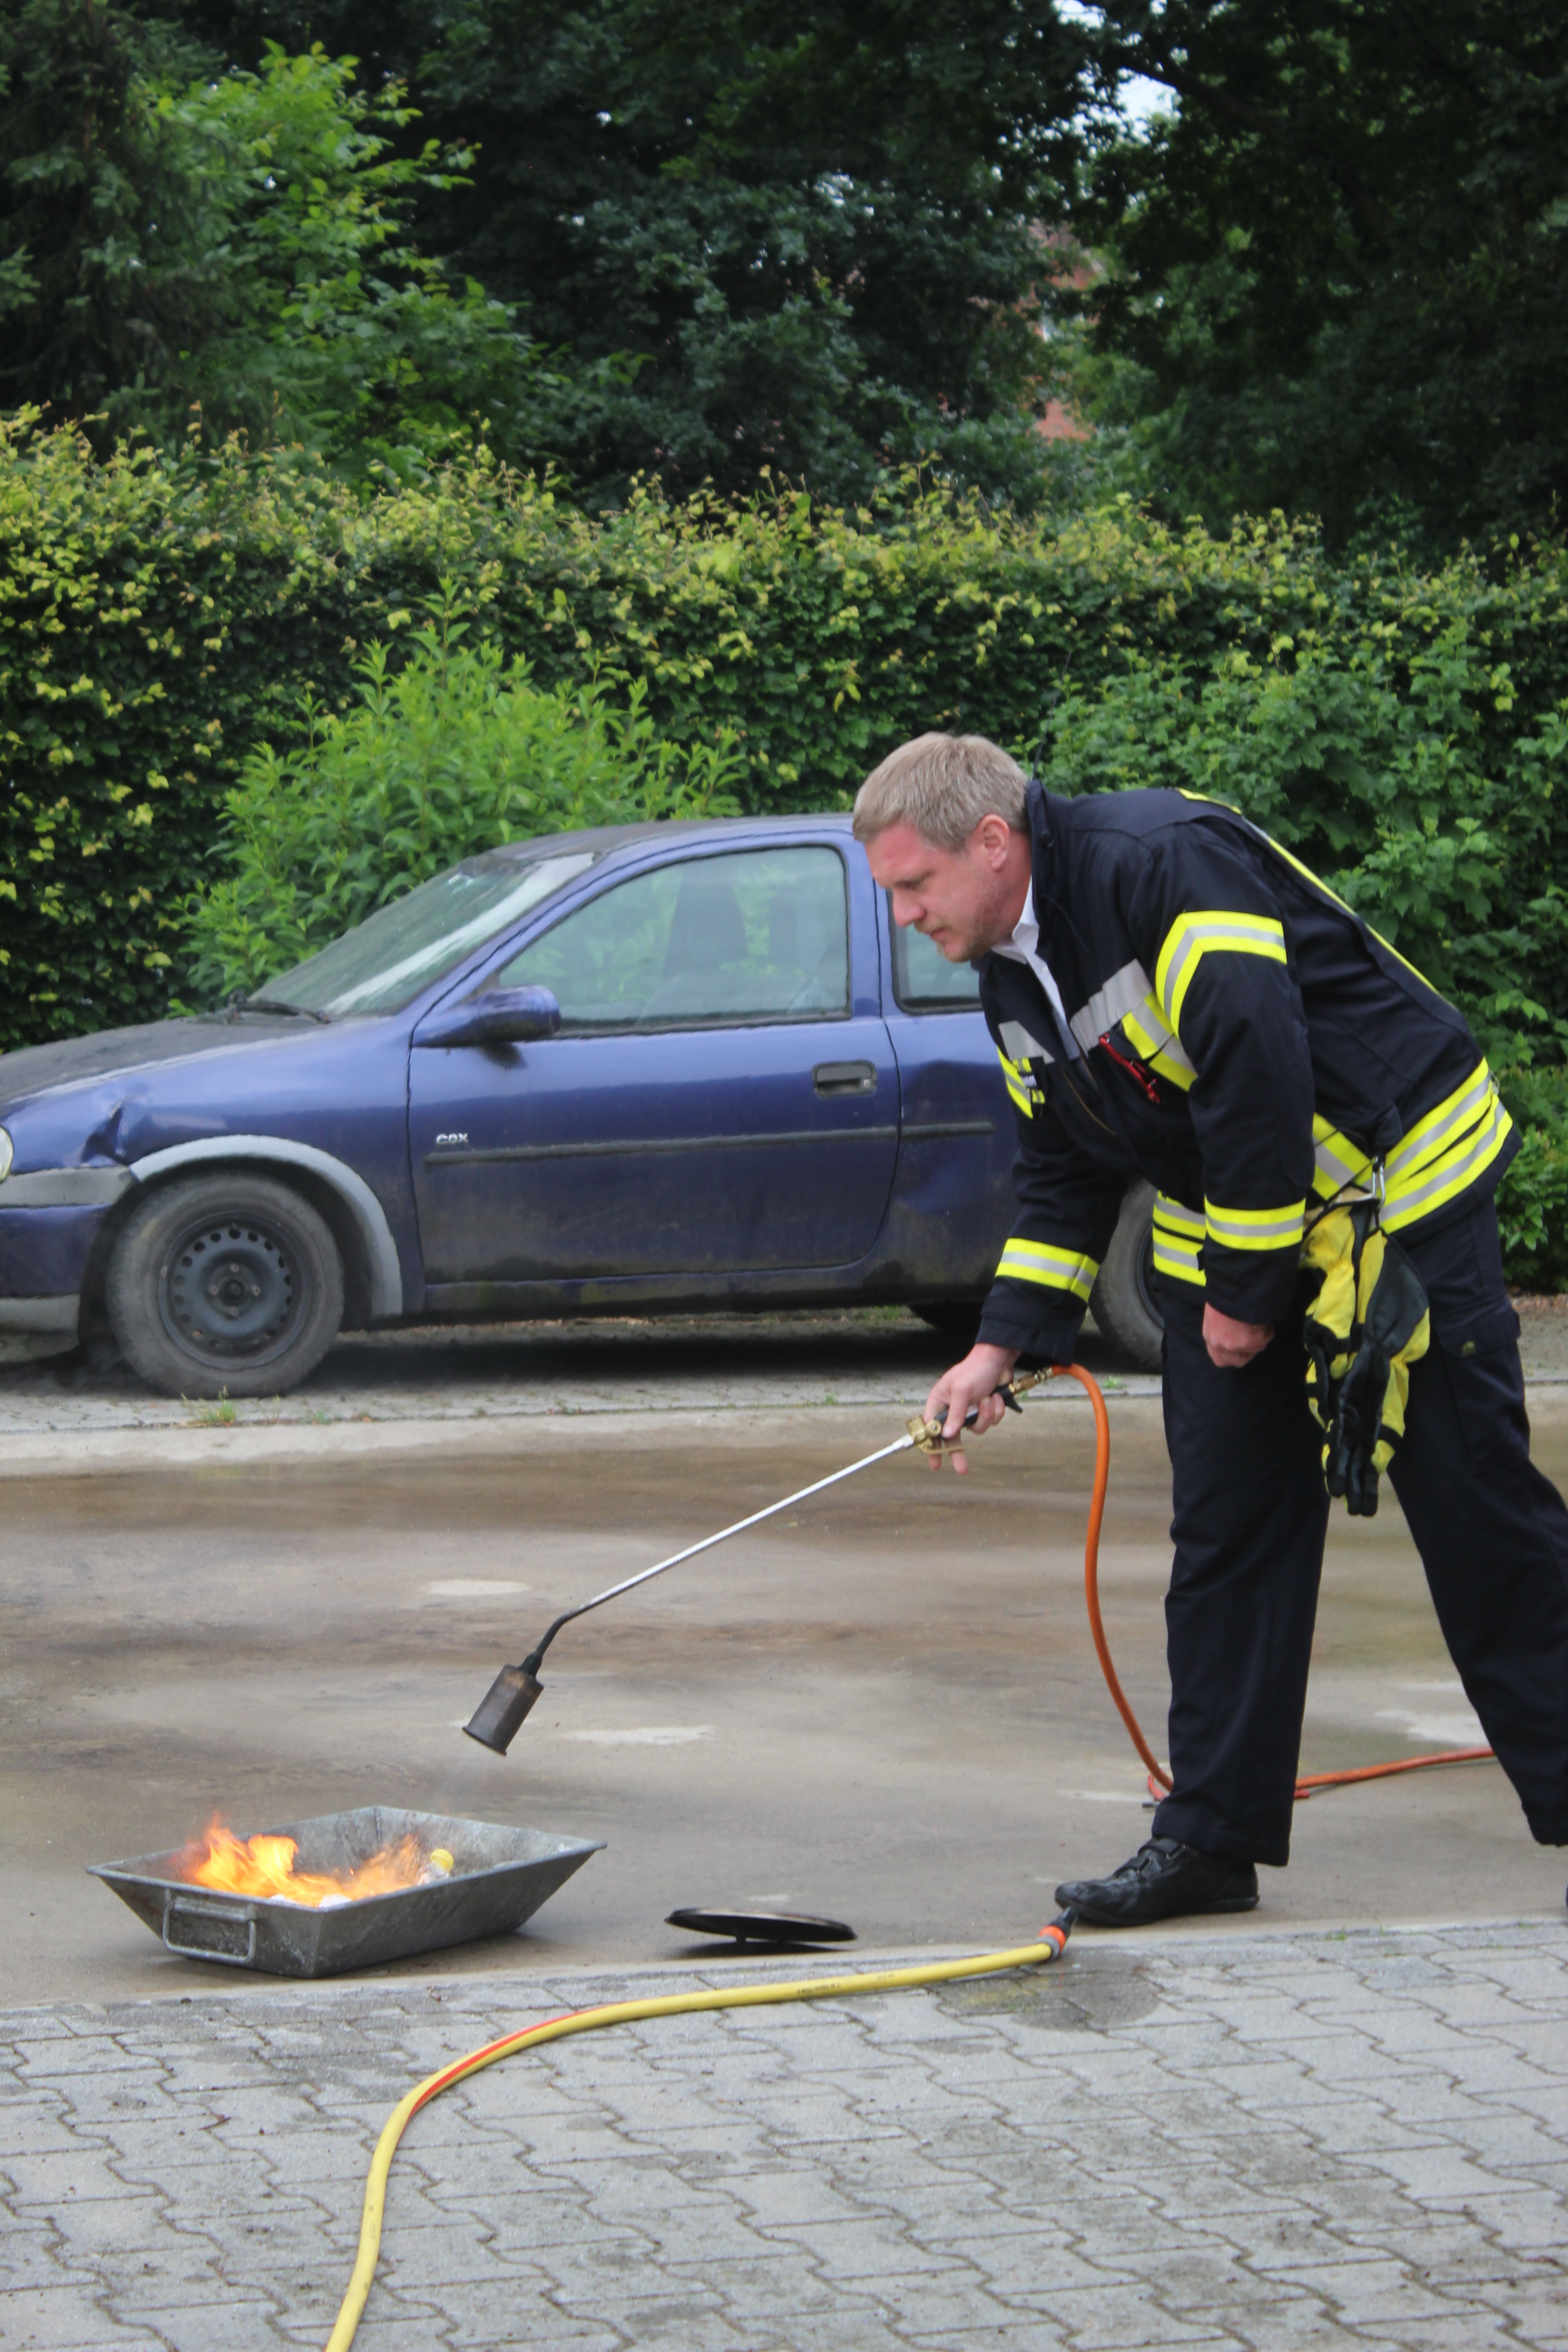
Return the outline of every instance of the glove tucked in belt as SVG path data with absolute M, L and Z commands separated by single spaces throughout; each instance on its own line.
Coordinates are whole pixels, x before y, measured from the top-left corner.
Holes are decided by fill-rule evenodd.
M 1309 1402 L 1326 1436 L 1322 1461 L 1330 1496 L 1344 1496 L 1351 1516 L 1374 1516 L 1377 1508 L 1379 1474 L 1386 1467 L 1404 1433 L 1410 1366 L 1426 1352 L 1429 1342 L 1428 1300 L 1408 1258 L 1378 1227 L 1376 1202 L 1365 1201 L 1327 1211 L 1307 1234 L 1300 1265 L 1313 1289 L 1304 1326 Z

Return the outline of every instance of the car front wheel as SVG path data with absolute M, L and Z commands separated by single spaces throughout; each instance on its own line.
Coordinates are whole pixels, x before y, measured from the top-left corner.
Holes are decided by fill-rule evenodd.
M 106 1304 L 116 1340 L 135 1370 L 151 1386 L 168 1395 L 238 1398 L 281 1393 L 297 1386 L 324 1356 L 342 1323 L 344 1297 L 342 1261 L 331 1230 L 314 1207 L 283 1182 L 241 1171 L 185 1180 L 154 1191 L 136 1205 L 115 1245 L 108 1271 Z
M 952 1346 L 966 1353 L 976 1344 L 984 1301 L 952 1300 L 918 1303 L 912 1307 L 915 1315 L 935 1330 Z
M 1162 1364 L 1163 1318 L 1152 1276 L 1152 1212 L 1156 1188 L 1145 1180 L 1136 1180 L 1124 1195 L 1119 1221 L 1091 1294 L 1090 1306 L 1098 1328 L 1145 1371 L 1159 1371 Z

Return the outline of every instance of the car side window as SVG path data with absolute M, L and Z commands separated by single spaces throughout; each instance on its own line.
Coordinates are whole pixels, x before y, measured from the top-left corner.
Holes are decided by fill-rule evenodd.
M 843 862 L 831 848 L 808 846 L 735 853 L 677 861 L 610 888 L 526 947 L 490 982 L 495 987 L 542 985 L 553 992 L 561 1006 L 563 1030 L 581 1032 L 846 1016 L 849 1011 L 847 879 Z
M 977 1009 L 979 1003 L 978 976 L 968 962 L 951 963 L 927 938 L 910 927 L 893 926 L 889 907 L 889 919 L 892 929 L 892 960 L 895 999 L 901 1010 L 917 1013 Z

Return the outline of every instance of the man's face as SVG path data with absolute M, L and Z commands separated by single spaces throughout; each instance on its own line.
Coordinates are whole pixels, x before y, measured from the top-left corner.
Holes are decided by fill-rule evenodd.
M 866 845 L 875 882 L 889 892 L 894 919 L 900 927 L 913 925 L 952 962 L 969 961 L 1009 938 L 1021 914 L 1028 879 L 1028 844 L 999 817 L 986 817 L 957 852 L 932 845 L 903 821 L 886 829 Z

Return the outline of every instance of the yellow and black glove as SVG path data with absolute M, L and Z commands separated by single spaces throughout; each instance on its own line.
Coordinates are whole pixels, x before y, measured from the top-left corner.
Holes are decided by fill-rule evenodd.
M 1426 1353 L 1430 1340 L 1427 1298 L 1407 1257 L 1378 1227 L 1376 1202 L 1366 1201 L 1326 1212 L 1307 1235 L 1300 1264 L 1314 1287 L 1304 1327 L 1309 1404 L 1326 1434 L 1322 1461 L 1330 1496 L 1345 1498 L 1349 1515 L 1373 1517 L 1377 1509 L 1379 1474 L 1386 1467 L 1404 1433 L 1410 1367 Z

